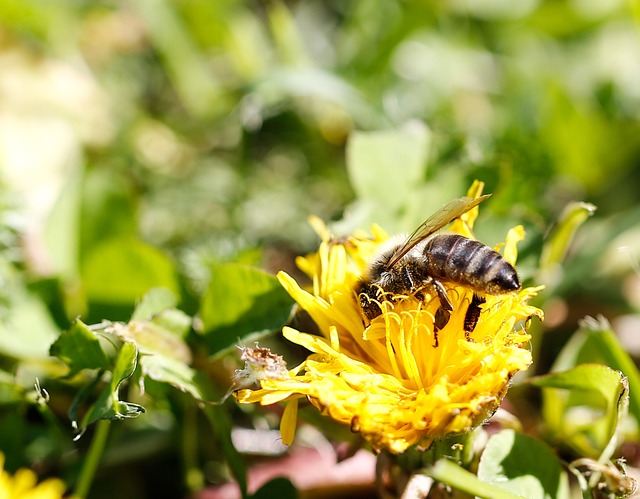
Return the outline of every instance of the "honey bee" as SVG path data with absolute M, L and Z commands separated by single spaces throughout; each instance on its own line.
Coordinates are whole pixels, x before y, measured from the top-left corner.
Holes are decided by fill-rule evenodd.
M 464 328 L 467 339 L 477 324 L 485 294 L 496 295 L 504 294 L 521 289 L 516 269 L 496 251 L 478 241 L 453 233 L 436 233 L 451 222 L 487 199 L 489 194 L 472 199 L 465 196 L 451 201 L 421 224 L 409 237 L 390 240 L 388 244 L 371 263 L 366 275 L 362 278 L 356 290 L 363 315 L 370 321 L 382 313 L 380 305 L 382 301 L 396 301 L 401 296 L 414 296 L 419 299 L 423 299 L 422 291 L 427 288 L 435 290 L 440 302 L 434 323 L 436 333 L 446 325 L 453 307 L 443 283 L 450 283 L 468 287 L 474 294 L 465 316 Z M 437 333 L 434 346 L 438 346 Z

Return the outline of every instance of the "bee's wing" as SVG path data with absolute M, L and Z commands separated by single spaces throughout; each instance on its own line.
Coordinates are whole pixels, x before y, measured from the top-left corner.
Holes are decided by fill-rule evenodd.
M 462 197 L 455 199 L 448 203 L 422 223 L 395 252 L 387 264 L 387 268 L 391 268 L 416 245 L 444 227 L 491 196 L 491 194 L 487 194 L 476 198 Z

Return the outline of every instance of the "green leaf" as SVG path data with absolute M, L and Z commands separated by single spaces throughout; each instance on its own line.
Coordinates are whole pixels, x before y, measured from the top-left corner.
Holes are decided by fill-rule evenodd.
M 167 356 L 157 355 L 142 355 L 140 359 L 140 364 L 143 375 L 148 377 L 156 381 L 166 383 L 180 390 L 189 394 L 197 400 L 202 401 L 205 399 L 198 381 L 199 373 L 183 362 Z
M 77 279 L 78 274 L 80 221 L 80 212 L 83 177 L 83 169 L 77 164 L 69 173 L 66 179 L 66 183 L 60 193 L 49 215 L 44 230 L 45 241 L 55 272 L 66 279 Z
M 112 371 L 110 386 L 114 399 L 117 400 L 117 391 L 122 382 L 131 377 L 135 371 L 137 365 L 138 355 L 138 349 L 133 343 L 125 342 L 122 347 L 116 360 L 116 363 Z
M 111 329 L 120 339 L 134 344 L 140 352 L 140 364 L 142 375 L 159 382 L 167 383 L 180 390 L 188 393 L 198 400 L 205 400 L 196 378 L 198 373 L 189 367 L 192 360 L 191 352 L 183 338 L 191 327 L 191 318 L 178 309 L 173 308 L 177 300 L 169 290 L 158 288 L 149 292 L 135 309 L 132 320 L 126 324 L 115 323 Z
M 253 499 L 270 499 L 276 497 L 282 499 L 296 499 L 299 497 L 299 493 L 291 481 L 286 478 L 280 477 L 271 480 L 266 483 L 250 496 Z
M 26 394 L 24 388 L 17 384 L 15 377 L 3 371 L 0 371 L 0 407 L 13 404 L 24 400 Z
M 270 332 L 279 328 L 287 321 L 293 304 L 292 300 L 280 285 L 276 278 L 258 269 L 228 262 L 227 264 L 217 264 L 212 267 L 212 277 L 203 298 L 199 314 L 202 322 L 210 354 L 214 354 L 235 344 L 239 340 L 245 340 L 252 334 Z
M 114 324 L 111 329 L 120 339 L 135 344 L 142 354 L 163 356 L 183 362 L 187 364 L 191 362 L 191 353 L 189 348 L 183 340 L 172 332 L 158 325 L 148 321 L 132 321 L 126 324 Z
M 579 364 L 592 363 L 604 364 L 615 370 L 621 371 L 628 378 L 629 392 L 629 410 L 636 420 L 640 423 L 640 373 L 634 361 L 622 346 L 617 336 L 607 321 L 602 316 L 597 319 L 587 317 L 580 322 L 580 329 L 574 334 L 558 356 L 552 368 L 552 372 L 567 370 Z
M 456 489 L 483 499 L 521 499 L 528 496 L 521 496 L 508 491 L 502 488 L 481 480 L 477 476 L 446 458 L 438 461 L 432 466 L 425 469 L 425 474 L 440 482 L 448 485 Z
M 628 408 L 628 386 L 627 379 L 621 372 L 599 364 L 582 364 L 567 371 L 534 378 L 531 382 L 536 386 L 543 388 L 543 414 L 546 424 L 556 439 L 576 449 L 580 455 L 607 460 L 610 459 L 617 445 L 617 433 L 620 420 L 626 415 Z
M 59 358 L 67 364 L 70 368 L 69 377 L 84 369 L 107 369 L 110 365 L 109 358 L 103 349 L 97 336 L 79 319 L 74 321 L 69 330 L 62 333 L 54 343 L 50 346 L 50 354 Z
M 551 235 L 546 242 L 543 248 L 540 260 L 540 269 L 543 271 L 553 271 L 556 265 L 560 264 L 563 260 L 570 246 L 579 227 L 590 217 L 595 213 L 596 207 L 592 204 L 581 202 L 575 202 L 567 205 L 563 211 Z
M 140 405 L 120 400 L 118 392 L 121 384 L 132 376 L 137 366 L 138 350 L 134 344 L 125 342 L 119 352 L 115 365 L 111 374 L 111 380 L 109 384 L 101 393 L 97 400 L 91 407 L 84 417 L 78 429 L 80 436 L 90 424 L 102 419 L 116 420 L 134 418 L 145 412 L 145 408 Z
M 107 241 L 96 247 L 86 258 L 82 267 L 82 277 L 88 299 L 95 302 L 127 305 L 135 303 L 151 289 L 155 287 L 165 287 L 177 294 L 178 286 L 173 262 L 159 250 L 137 239 L 129 237 L 118 237 Z
M 140 364 L 142 375 L 159 382 L 167 383 L 176 388 L 191 395 L 198 400 L 205 400 L 196 377 L 198 372 L 189 367 L 192 359 L 190 349 L 182 339 L 171 331 L 149 321 L 132 321 L 127 324 L 119 324 L 114 326 L 113 330 L 118 337 L 136 345 L 140 352 Z
M 377 203 L 383 200 L 387 210 L 393 211 L 405 206 L 407 193 L 423 182 L 425 177 L 430 138 L 428 129 L 423 124 L 413 123 L 401 130 L 366 132 L 357 132 L 351 136 L 347 145 L 347 169 L 350 181 L 359 199 L 370 199 Z
M 569 497 L 568 478 L 558 458 L 548 446 L 542 442 L 526 435 L 510 430 L 503 430 L 490 438 L 482 454 L 478 470 L 478 478 L 493 485 L 529 499 L 563 499 Z
M 147 292 L 142 299 L 137 305 L 131 318 L 131 320 L 150 320 L 155 316 L 169 309 L 175 308 L 177 305 L 176 295 L 168 289 L 164 288 L 154 288 Z
M 11 289 L 7 310 L 2 310 L 2 317 L 0 321 L 0 353 L 20 359 L 39 359 L 44 360 L 49 357 L 49 346 L 58 336 L 60 332 L 45 305 L 38 297 L 21 286 L 16 286 Z
M 117 238 L 133 237 L 137 234 L 136 199 L 135 187 L 128 176 L 117 169 L 109 168 L 96 168 L 88 167 L 83 170 L 82 184 L 78 187 L 81 195 L 81 204 L 78 215 L 80 220 L 79 237 L 80 259 L 81 263 L 91 252 L 105 241 Z M 55 232 L 55 224 L 56 220 L 52 220 L 51 230 Z

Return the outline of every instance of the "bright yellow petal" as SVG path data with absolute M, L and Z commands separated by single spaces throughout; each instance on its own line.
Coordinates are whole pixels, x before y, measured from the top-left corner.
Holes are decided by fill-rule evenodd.
M 486 295 L 477 322 L 471 331 L 465 331 L 465 318 L 474 293 L 463 286 L 444 284 L 453 309 L 448 320 L 435 327 L 440 301 L 435 291 L 424 289 L 421 296 L 397 297 L 392 301 L 384 301 L 381 315 L 370 321 L 365 319 L 357 295 L 357 286 L 380 245 L 389 237 L 377 226 L 372 228 L 373 238 L 360 235 L 336 240 L 320 229 L 322 240 L 318 253 L 300 259 L 300 266 L 313 280 L 313 292 L 305 291 L 287 274 L 279 273 L 278 278 L 285 289 L 316 323 L 320 334 L 314 335 L 285 326 L 282 333 L 288 340 L 307 349 L 310 353 L 306 360 L 284 376 L 260 380 L 260 389 L 238 391 L 235 396 L 239 402 L 269 404 L 285 401 L 287 405 L 281 423 L 282 440 L 289 443 L 293 440 L 298 399 L 304 397 L 323 414 L 349 426 L 368 440 L 373 448 L 398 453 L 413 445 L 444 437 L 449 434 L 469 431 L 481 424 L 498 408 L 515 373 L 528 367 L 533 360 L 527 347 L 530 339 L 524 328 L 532 315 L 542 318 L 542 312 L 527 303 L 541 288 L 533 287 L 502 295 Z M 506 259 L 514 264 L 517 257 L 517 243 L 525 236 L 522 227 L 516 227 L 507 234 L 504 253 Z M 475 207 L 453 223 L 450 229 L 469 237 L 478 211 Z M 469 191 L 468 195 L 474 198 L 482 194 L 483 184 L 478 182 Z
M 513 265 L 515 265 L 517 258 L 518 253 L 517 250 L 517 243 L 524 239 L 525 233 L 523 226 L 519 225 L 509 230 L 508 235 L 507 233 L 503 257 Z
M 295 399 L 288 402 L 285 407 L 280 424 L 280 431 L 283 443 L 286 445 L 292 445 L 295 435 L 297 421 L 298 399 Z

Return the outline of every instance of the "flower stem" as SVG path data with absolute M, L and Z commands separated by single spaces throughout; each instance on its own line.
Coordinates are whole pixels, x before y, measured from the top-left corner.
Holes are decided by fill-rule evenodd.
M 189 491 L 196 492 L 204 487 L 204 476 L 198 465 L 197 457 L 198 452 L 197 407 L 192 403 L 185 403 L 184 409 L 185 413 L 182 437 L 182 451 L 185 481 Z
M 74 495 L 81 499 L 87 496 L 93 481 L 96 471 L 105 448 L 110 428 L 110 420 L 99 420 L 96 425 L 96 430 L 87 455 L 82 466 Z

